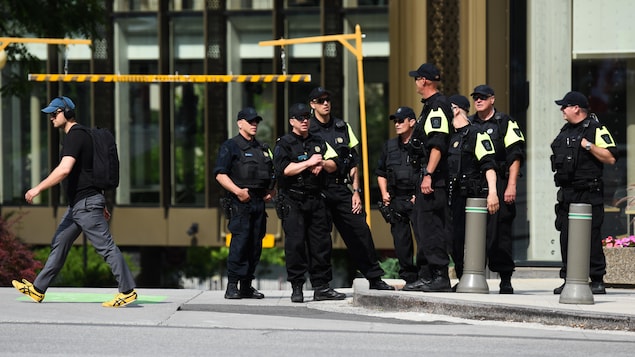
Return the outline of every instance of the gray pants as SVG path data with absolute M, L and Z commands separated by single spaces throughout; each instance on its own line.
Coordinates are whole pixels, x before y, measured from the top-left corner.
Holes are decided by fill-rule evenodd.
M 110 232 L 108 224 L 104 216 L 105 199 L 103 195 L 98 194 L 81 200 L 67 209 L 58 227 L 52 240 L 50 254 L 44 267 L 33 283 L 36 288 L 44 292 L 48 289 L 51 282 L 62 268 L 73 243 L 78 237 L 83 232 L 98 254 L 102 256 L 109 265 L 118 283 L 118 292 L 125 292 L 135 288 L 135 282 L 121 252 L 114 242 Z

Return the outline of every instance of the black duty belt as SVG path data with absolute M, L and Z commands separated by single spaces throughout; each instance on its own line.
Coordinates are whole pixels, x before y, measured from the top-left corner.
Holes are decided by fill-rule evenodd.
M 587 180 L 576 180 L 572 182 L 564 183 L 561 186 L 562 188 L 567 189 L 572 189 L 578 191 L 587 191 L 592 192 L 599 191 L 603 185 L 602 179 L 591 179 Z
M 349 178 L 344 177 L 329 177 L 328 176 L 327 181 L 329 184 L 348 184 L 352 182 L 348 179 Z
M 267 190 L 263 188 L 264 189 L 258 188 L 249 188 L 249 193 L 251 197 L 257 197 L 261 198 L 267 195 Z
M 391 193 L 391 196 L 396 196 L 394 197 L 401 196 L 411 196 L 415 194 L 415 190 L 413 189 L 408 190 L 398 189 L 393 189 L 388 191 Z
M 316 199 L 321 198 L 321 193 L 322 192 L 313 190 L 305 191 L 300 190 L 296 189 L 286 189 L 288 190 L 283 190 L 281 193 L 286 196 L 294 200 L 299 201 L 304 201 L 308 199 Z

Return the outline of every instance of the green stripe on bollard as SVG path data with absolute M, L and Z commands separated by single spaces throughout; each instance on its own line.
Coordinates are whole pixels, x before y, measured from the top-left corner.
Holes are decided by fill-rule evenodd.
M 568 216 L 569 219 L 590 220 L 592 220 L 592 214 L 576 213 L 569 213 Z
M 488 213 L 487 208 L 481 207 L 466 207 L 465 210 L 466 213 L 471 213 L 469 212 L 476 213 Z

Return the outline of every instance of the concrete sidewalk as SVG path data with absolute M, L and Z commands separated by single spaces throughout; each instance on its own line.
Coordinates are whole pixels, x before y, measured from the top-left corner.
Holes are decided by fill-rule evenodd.
M 142 325 L 159 326 L 179 318 L 179 311 L 202 312 L 212 312 L 236 306 L 255 311 L 263 308 L 279 311 L 282 315 L 299 313 L 311 309 L 376 316 L 378 312 L 402 312 L 425 313 L 477 320 L 524 322 L 589 329 L 635 331 L 635 289 L 607 289 L 607 295 L 594 295 L 594 305 L 559 304 L 559 295 L 553 295 L 553 289 L 563 282 L 559 279 L 529 278 L 512 279 L 515 291 L 514 295 L 498 295 L 498 279 L 487 280 L 491 294 L 453 293 L 434 293 L 369 290 L 367 279 L 356 279 L 352 288 L 336 289 L 348 295 L 347 301 L 331 302 L 312 302 L 312 290 L 305 291 L 305 304 L 290 303 L 291 286 L 285 290 L 264 290 L 265 299 L 225 300 L 224 291 L 216 290 L 177 289 L 137 289 L 139 300 L 123 309 L 102 308 L 101 302 L 111 299 L 117 291 L 112 288 L 50 288 L 43 303 L 37 304 L 11 287 L 0 287 L 0 322 L 25 322 L 90 324 L 98 321 L 103 324 Z M 389 284 L 400 287 L 404 284 L 403 280 L 386 280 Z
M 383 311 L 412 311 L 451 316 L 468 319 L 519 322 L 526 322 L 591 329 L 635 331 L 635 289 L 623 289 L 607 288 L 607 295 L 594 295 L 594 305 L 559 304 L 560 295 L 553 295 L 553 289 L 562 284 L 562 279 L 522 279 L 511 279 L 515 291 L 513 295 L 499 295 L 498 290 L 499 279 L 487 280 L 490 294 L 458 293 L 435 293 L 368 290 L 368 282 L 364 279 L 356 279 L 354 283 L 353 305 Z M 389 284 L 399 287 L 404 285 L 404 280 L 386 280 Z

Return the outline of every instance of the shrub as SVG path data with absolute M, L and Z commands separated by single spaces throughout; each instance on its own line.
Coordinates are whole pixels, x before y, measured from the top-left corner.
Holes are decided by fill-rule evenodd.
M 397 258 L 387 258 L 379 263 L 381 268 L 385 271 L 384 272 L 383 278 L 386 279 L 399 279 L 399 274 L 400 266 Z
M 15 279 L 19 280 L 23 278 L 33 281 L 37 273 L 42 267 L 42 263 L 34 258 L 34 255 L 27 245 L 20 241 L 11 230 L 11 227 L 20 220 L 21 215 L 11 219 L 12 213 L 4 217 L 0 217 L 0 286 L 11 286 L 11 281 Z

